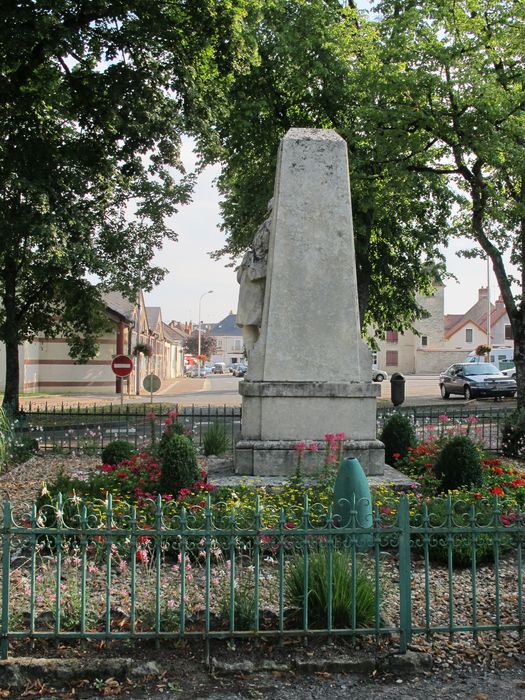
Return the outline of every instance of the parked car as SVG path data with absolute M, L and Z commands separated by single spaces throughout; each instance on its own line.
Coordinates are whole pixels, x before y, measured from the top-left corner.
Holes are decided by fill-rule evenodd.
M 516 381 L 505 376 L 494 364 L 477 362 L 475 363 L 456 363 L 440 374 L 439 383 L 442 398 L 447 399 L 452 394 L 463 395 L 466 400 L 477 397 L 513 397 L 517 389 Z
M 385 371 L 378 369 L 372 369 L 372 381 L 376 382 L 380 382 L 384 381 L 388 379 L 388 375 Z
M 207 376 L 207 372 L 205 367 L 203 366 L 199 368 L 198 365 L 193 365 L 187 369 L 185 373 L 187 377 L 188 376 L 193 378 L 198 377 L 205 377 Z
M 234 376 L 239 377 L 243 377 L 245 374 L 247 370 L 247 366 L 242 364 L 238 364 L 232 372 Z
M 219 362 L 214 364 L 212 371 L 213 374 L 224 374 L 226 365 L 222 362 Z
M 516 378 L 516 370 L 515 366 L 512 362 L 507 368 L 503 369 L 501 369 L 501 373 L 505 376 L 514 379 Z

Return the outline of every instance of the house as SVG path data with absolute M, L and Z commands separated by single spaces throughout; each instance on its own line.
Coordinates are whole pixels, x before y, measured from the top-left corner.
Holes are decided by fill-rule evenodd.
M 118 394 L 123 389 L 125 393 L 134 394 L 144 391 L 141 387 L 146 374 L 155 373 L 164 381 L 183 375 L 183 339 L 181 334 L 171 330 L 162 320 L 161 310 L 157 307 L 146 307 L 141 292 L 133 303 L 117 292 L 111 292 L 103 295 L 107 316 L 112 328 L 98 339 L 99 350 L 96 356 L 83 365 L 69 356 L 69 347 L 63 337 L 52 338 L 37 336 L 31 343 L 27 342 L 19 347 L 20 369 L 20 392 L 28 392 Z M 113 356 L 123 354 L 133 357 L 134 369 L 129 378 L 121 379 L 112 374 L 111 364 Z M 0 392 L 5 380 L 5 347 L 0 343 Z M 151 348 L 151 357 L 145 357 L 143 353 L 133 353 L 136 345 Z
M 209 333 L 216 340 L 216 350 L 211 359 L 212 362 L 223 362 L 228 366 L 233 363 L 242 362 L 245 358 L 242 331 L 236 324 L 236 315 L 231 311 L 226 317 L 210 328 Z
M 406 374 L 437 374 L 454 362 L 460 362 L 480 344 L 487 344 L 489 336 L 491 347 L 512 347 L 513 343 L 510 324 L 501 296 L 494 304 L 490 304 L 489 316 L 488 288 L 484 287 L 479 289 L 477 302 L 463 314 L 444 314 L 444 286 L 436 281 L 433 295 L 429 297 L 421 297 L 417 300 L 430 314 L 428 318 L 417 321 L 414 325 L 418 332 L 399 333 L 395 331 L 387 331 L 384 340 L 379 341 L 379 349 L 377 353 L 377 365 L 390 373 L 399 372 Z M 486 320 L 490 318 L 490 328 Z

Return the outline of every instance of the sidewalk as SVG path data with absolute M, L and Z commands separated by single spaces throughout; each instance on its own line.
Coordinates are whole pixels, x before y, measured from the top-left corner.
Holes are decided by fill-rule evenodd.
M 39 394 L 32 396 L 21 396 L 20 401 L 21 408 L 28 407 L 30 403 L 32 408 L 39 407 L 43 408 L 47 403 L 48 407 L 59 407 L 63 406 L 66 408 L 87 407 L 95 405 L 118 405 L 121 401 L 121 394 L 83 394 Z M 203 390 L 206 379 L 181 377 L 163 383 L 159 391 L 153 394 L 153 402 L 163 402 L 163 397 L 170 396 L 170 402 L 177 403 L 172 400 L 174 395 L 197 392 Z M 135 405 L 139 403 L 145 403 L 151 401 L 151 395 L 142 389 L 140 396 L 124 393 L 123 400 L 123 405 Z

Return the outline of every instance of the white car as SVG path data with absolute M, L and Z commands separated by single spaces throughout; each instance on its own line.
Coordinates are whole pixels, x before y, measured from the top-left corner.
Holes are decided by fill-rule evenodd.
M 509 378 L 515 379 L 516 377 L 516 369 L 514 365 L 511 366 L 500 370 L 503 375 Z
M 385 371 L 378 369 L 372 369 L 372 381 L 377 382 L 382 382 L 388 379 L 388 375 Z

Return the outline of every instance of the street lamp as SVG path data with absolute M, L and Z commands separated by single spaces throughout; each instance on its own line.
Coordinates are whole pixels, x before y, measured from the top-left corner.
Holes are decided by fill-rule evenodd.
M 200 357 L 201 353 L 201 304 L 203 297 L 209 294 L 213 293 L 213 290 L 209 290 L 201 295 L 199 299 L 198 316 L 198 362 L 199 378 L 201 373 L 201 361 Z

